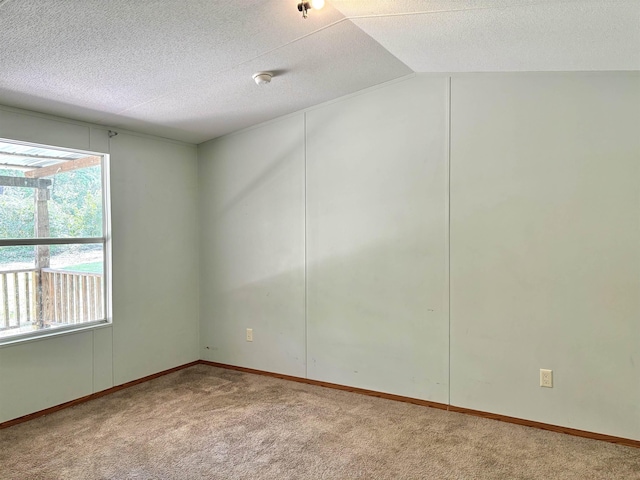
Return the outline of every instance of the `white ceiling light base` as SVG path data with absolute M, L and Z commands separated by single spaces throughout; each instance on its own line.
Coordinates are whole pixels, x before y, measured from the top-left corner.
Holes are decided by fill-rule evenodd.
M 270 83 L 273 76 L 273 74 L 269 72 L 257 72 L 259 73 L 255 73 L 252 77 L 256 83 L 256 84 L 261 85 L 267 84 Z

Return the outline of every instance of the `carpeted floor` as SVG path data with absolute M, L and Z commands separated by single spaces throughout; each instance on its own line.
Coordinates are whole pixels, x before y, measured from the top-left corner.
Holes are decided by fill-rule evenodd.
M 640 479 L 640 449 L 631 448 L 445 411 L 255 375 L 198 365 L 75 407 L 0 431 L 0 480 L 185 479 L 429 479 L 581 479 Z

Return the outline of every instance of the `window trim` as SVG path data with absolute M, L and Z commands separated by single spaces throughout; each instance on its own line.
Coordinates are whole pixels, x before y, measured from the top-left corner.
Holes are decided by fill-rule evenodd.
M 0 348 L 28 342 L 38 340 L 85 331 L 92 331 L 98 328 L 109 327 L 113 324 L 112 309 L 112 246 L 111 217 L 110 166 L 110 154 L 103 152 L 63 147 L 4 138 L 0 138 L 0 142 L 75 153 L 102 156 L 102 175 L 101 179 L 102 193 L 102 227 L 103 236 L 97 237 L 63 238 L 35 237 L 19 239 L 0 239 L 0 247 L 7 246 L 65 245 L 74 244 L 101 244 L 103 248 L 103 304 L 104 318 L 97 320 L 47 329 L 30 331 L 0 338 Z
M 105 244 L 106 242 L 105 237 L 89 237 L 69 238 L 34 237 L 30 238 L 10 239 L 0 239 L 0 247 L 21 246 L 53 245 L 85 244 Z

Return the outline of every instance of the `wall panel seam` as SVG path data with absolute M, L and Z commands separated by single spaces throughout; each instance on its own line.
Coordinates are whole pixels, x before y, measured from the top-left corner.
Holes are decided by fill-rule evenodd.
M 308 310 L 307 306 L 308 296 L 308 283 L 307 274 L 308 270 L 307 265 L 307 208 L 308 210 L 307 201 L 307 113 L 304 112 L 303 116 L 304 168 L 304 325 L 305 347 L 305 357 L 304 361 L 305 365 L 305 378 L 308 378 L 308 365 L 309 361 L 308 354 Z
M 448 403 L 451 404 L 451 139 L 452 135 L 451 128 L 451 109 L 452 87 L 452 77 L 448 76 L 448 91 L 447 118 L 448 122 L 447 127 L 447 221 L 447 239 L 446 243 L 447 253 L 447 296 L 448 304 L 447 308 L 448 330 Z

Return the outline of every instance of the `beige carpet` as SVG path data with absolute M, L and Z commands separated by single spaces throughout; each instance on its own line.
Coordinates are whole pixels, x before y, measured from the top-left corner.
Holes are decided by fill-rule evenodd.
M 114 479 L 558 479 L 640 479 L 640 450 L 465 415 L 260 376 L 198 365 L 81 405 L 0 431 L 0 476 L 1 480 Z

